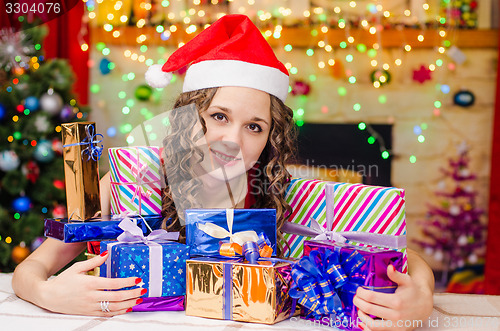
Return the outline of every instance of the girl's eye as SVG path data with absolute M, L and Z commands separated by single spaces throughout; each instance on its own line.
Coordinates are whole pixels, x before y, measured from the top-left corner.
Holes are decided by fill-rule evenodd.
M 253 123 L 251 124 L 249 124 L 248 127 L 252 132 L 262 132 L 262 129 L 260 125 Z
M 221 113 L 214 113 L 216 114 L 212 114 L 211 117 L 217 121 L 227 121 L 227 119 L 226 115 L 225 115 Z

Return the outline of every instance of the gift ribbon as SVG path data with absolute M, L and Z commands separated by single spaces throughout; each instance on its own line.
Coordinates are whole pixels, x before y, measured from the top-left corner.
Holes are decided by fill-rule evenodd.
M 342 243 L 348 242 L 349 240 L 358 242 L 363 244 L 394 249 L 399 249 L 406 248 L 407 244 L 406 239 L 406 235 L 394 236 L 394 235 L 370 233 L 369 232 L 347 231 L 336 232 L 329 230 L 325 230 L 315 219 L 311 217 L 311 228 L 303 225 L 290 222 L 285 222 L 282 227 L 282 232 L 309 237 L 313 237 L 313 240 L 323 240 L 334 241 Z M 327 228 L 331 228 L 329 222 L 327 222 Z
M 259 258 L 268 258 L 272 256 L 273 250 L 270 246 L 271 244 L 270 240 L 264 232 L 260 232 L 257 242 L 253 241 L 249 241 L 245 242 L 242 246 L 235 242 L 231 243 L 221 243 L 219 250 L 219 255 L 231 257 L 239 255 L 244 257 L 250 264 L 255 264 Z
M 145 181 L 144 179 L 148 171 L 148 163 L 141 163 L 140 156 L 140 152 L 139 148 L 136 148 L 137 154 L 136 163 L 132 165 L 131 171 L 134 178 L 134 182 L 115 182 L 111 181 L 110 184 L 115 185 L 135 185 L 134 193 L 131 201 L 138 199 L 138 203 L 139 214 L 143 213 L 142 212 L 142 201 L 143 197 L 147 199 L 152 195 L 152 192 L 142 186 L 148 185 L 152 185 L 156 183 L 160 182 L 160 178 L 153 181 Z
M 366 262 L 363 256 L 355 250 L 341 263 L 339 262 L 340 254 L 340 247 L 335 247 L 335 249 L 327 251 L 323 254 L 318 251 L 311 251 L 309 256 L 302 257 L 296 264 L 292 266 L 292 277 L 294 282 L 290 291 L 290 296 L 296 299 L 303 306 L 308 310 L 308 314 L 312 314 L 316 318 L 331 314 L 335 314 L 341 320 L 347 318 L 349 311 L 353 307 L 343 307 L 338 291 L 339 288 L 350 295 L 354 296 L 357 288 L 367 281 L 361 277 L 359 279 L 357 272 Z
M 258 242 L 259 238 L 256 232 L 252 230 L 243 231 L 235 233 L 234 234 L 232 230 L 233 226 L 234 214 L 234 209 L 226 209 L 226 218 L 228 229 L 227 230 L 220 226 L 209 222 L 203 224 L 197 223 L 198 228 L 202 231 L 211 236 L 215 238 L 223 239 L 229 237 L 231 243 L 236 243 L 242 246 L 247 242 Z
M 152 231 L 148 236 L 144 236 L 142 230 L 129 218 L 127 217 L 120 222 L 119 226 L 124 232 L 117 237 L 118 242 L 109 243 L 107 247 L 110 251 L 113 246 L 125 243 L 145 243 L 149 248 L 149 284 L 148 297 L 158 297 L 162 295 L 163 263 L 163 249 L 160 243 L 162 243 L 174 240 L 178 240 L 179 232 L 168 232 L 162 229 Z M 111 276 L 112 255 L 111 253 L 106 265 L 107 277 Z
M 84 155 L 87 155 L 87 161 L 91 159 L 94 161 L 98 161 L 102 154 L 103 149 L 103 145 L 96 145 L 104 141 L 101 139 L 97 141 L 97 136 L 103 138 L 103 134 L 95 134 L 95 127 L 91 124 L 85 125 L 86 137 L 81 141 L 82 142 L 64 145 L 62 146 L 65 147 L 80 146 L 89 145 L 84 149 L 81 152 L 83 160 Z

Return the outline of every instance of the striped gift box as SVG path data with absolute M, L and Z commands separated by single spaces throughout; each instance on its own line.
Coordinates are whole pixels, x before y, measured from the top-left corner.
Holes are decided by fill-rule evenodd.
M 286 200 L 292 208 L 292 213 L 288 221 L 310 227 L 313 217 L 324 230 L 332 230 L 336 232 L 349 231 L 358 231 L 399 236 L 406 235 L 405 206 L 404 190 L 392 187 L 382 187 L 359 184 L 326 182 L 318 180 L 302 179 L 293 179 L 286 192 Z M 304 240 L 312 238 L 291 234 L 284 234 L 284 240 L 290 245 L 290 256 L 297 258 L 302 257 L 303 244 Z M 400 249 L 404 256 L 404 263 L 403 272 L 407 271 L 406 248 Z M 367 246 L 362 244 L 353 242 L 358 245 Z
M 108 151 L 110 164 L 111 182 L 111 213 L 115 215 L 125 213 L 137 213 L 140 215 L 157 215 L 161 214 L 161 182 L 159 147 L 132 147 L 110 148 Z

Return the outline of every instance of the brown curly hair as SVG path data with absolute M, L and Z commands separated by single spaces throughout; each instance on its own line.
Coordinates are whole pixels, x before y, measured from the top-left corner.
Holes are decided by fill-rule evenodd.
M 196 107 L 197 112 L 181 111 L 172 112 L 170 120 L 171 130 L 169 135 L 164 139 L 163 166 L 165 173 L 169 173 L 169 179 L 165 178 L 166 183 L 162 192 L 162 205 L 163 227 L 170 231 L 181 231 L 181 241 L 185 241 L 185 228 L 181 223 L 174 202 L 174 197 L 182 195 L 182 199 L 175 199 L 179 203 L 183 204 L 183 209 L 194 208 L 199 208 L 195 194 L 197 188 L 201 184 L 200 180 L 182 181 L 186 178 L 194 178 L 189 162 L 194 157 L 202 158 L 203 156 L 192 143 L 187 143 L 186 132 L 191 132 L 197 121 L 201 121 L 204 133 L 206 129 L 201 113 L 207 110 L 218 88 L 210 88 L 182 93 L 177 99 L 174 105 L 174 110 L 183 107 Z M 268 141 L 253 169 L 249 173 L 248 181 L 250 188 L 249 194 L 253 194 L 255 201 L 251 208 L 271 208 L 276 209 L 278 242 L 278 253 L 281 257 L 285 249 L 281 246 L 282 238 L 281 227 L 291 213 L 291 208 L 285 200 L 285 190 L 290 181 L 291 177 L 285 166 L 294 159 L 296 148 L 295 143 L 297 134 L 293 120 L 293 111 L 275 96 L 270 95 L 270 107 L 272 121 Z M 173 146 L 182 146 L 183 151 L 167 158 L 164 152 Z M 168 185 L 168 181 L 176 181 L 178 185 Z M 198 118 L 188 118 L 194 114 L 198 114 Z M 165 171 L 170 168 L 176 171 Z

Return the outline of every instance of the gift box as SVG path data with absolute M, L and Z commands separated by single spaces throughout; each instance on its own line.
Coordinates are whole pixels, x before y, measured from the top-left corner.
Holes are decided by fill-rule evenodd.
M 359 285 L 370 290 L 387 293 L 394 293 L 397 288 L 397 284 L 390 280 L 387 275 L 387 266 L 392 265 L 401 273 L 404 264 L 403 253 L 394 250 L 372 247 L 360 247 L 342 243 L 323 241 L 304 241 L 304 255 L 292 268 L 293 285 L 290 295 L 295 298 L 302 307 L 301 312 L 301 317 L 317 320 L 344 329 L 357 329 L 357 309 L 353 304 L 353 298 Z
M 134 307 L 133 310 L 138 311 L 171 310 L 183 310 L 183 298 L 185 294 L 186 276 L 186 260 L 189 256 L 189 246 L 170 241 L 178 237 L 178 233 L 170 233 L 163 230 L 155 230 L 145 238 L 139 228 L 130 220 L 124 219 L 119 226 L 125 231 L 118 237 L 118 241 L 102 241 L 100 245 L 101 253 L 107 250 L 109 256 L 100 269 L 100 276 L 111 278 L 139 277 L 143 281 L 136 286 L 148 289 L 141 304 Z
M 71 222 L 66 219 L 44 219 L 44 236 L 57 239 L 67 243 L 108 240 L 116 239 L 123 231 L 118 225 L 124 217 L 116 217 L 112 218 L 95 218 L 82 222 Z M 161 228 L 163 217 L 159 216 L 148 216 L 140 217 L 134 216 L 133 219 L 141 229 L 144 234 L 150 233 L 150 230 L 156 230 Z
M 211 257 L 200 257 L 187 260 L 186 265 L 187 272 L 186 287 L 186 315 L 229 320 L 269 324 L 274 324 L 291 316 L 295 311 L 295 300 L 288 295 L 291 283 L 291 263 L 285 260 L 271 259 L 250 264 L 242 259 L 227 259 Z
M 232 242 L 238 243 L 241 247 L 246 241 L 258 242 L 261 234 L 265 235 L 269 240 L 269 245 L 273 250 L 273 255 L 276 255 L 276 209 L 188 209 L 185 211 L 186 229 L 186 244 L 190 246 L 191 250 L 191 256 L 215 256 L 219 255 L 220 244 Z
M 400 238 L 399 242 L 405 242 L 406 235 L 405 204 L 404 190 L 392 187 L 382 187 L 359 184 L 329 182 L 318 180 L 300 179 L 294 178 L 287 188 L 285 199 L 292 208 L 292 213 L 289 219 L 290 223 L 300 225 L 312 229 L 316 223 L 321 227 L 308 234 L 295 232 L 291 233 L 287 228 L 288 224 L 283 227 L 284 239 L 290 248 L 290 256 L 299 259 L 302 255 L 303 244 L 305 240 L 311 239 L 325 231 L 340 232 L 363 232 L 388 235 Z M 395 247 L 404 254 L 404 264 L 403 271 L 407 272 L 406 253 L 406 244 L 401 247 Z M 368 244 L 352 240 L 350 243 L 363 246 Z
M 67 206 L 67 211 L 70 219 L 85 220 L 94 217 L 101 210 L 99 190 L 99 184 L 98 161 L 102 152 L 102 145 L 98 145 L 102 140 L 102 135 L 96 134 L 94 122 L 62 123 L 62 138 L 66 192 Z
M 158 147 L 122 147 L 120 148 L 110 148 L 108 151 L 110 164 L 111 204 L 111 214 L 119 214 L 129 212 L 136 212 L 140 215 L 156 215 L 161 214 L 162 205 L 161 196 L 161 185 L 162 181 L 160 171 L 160 159 Z

